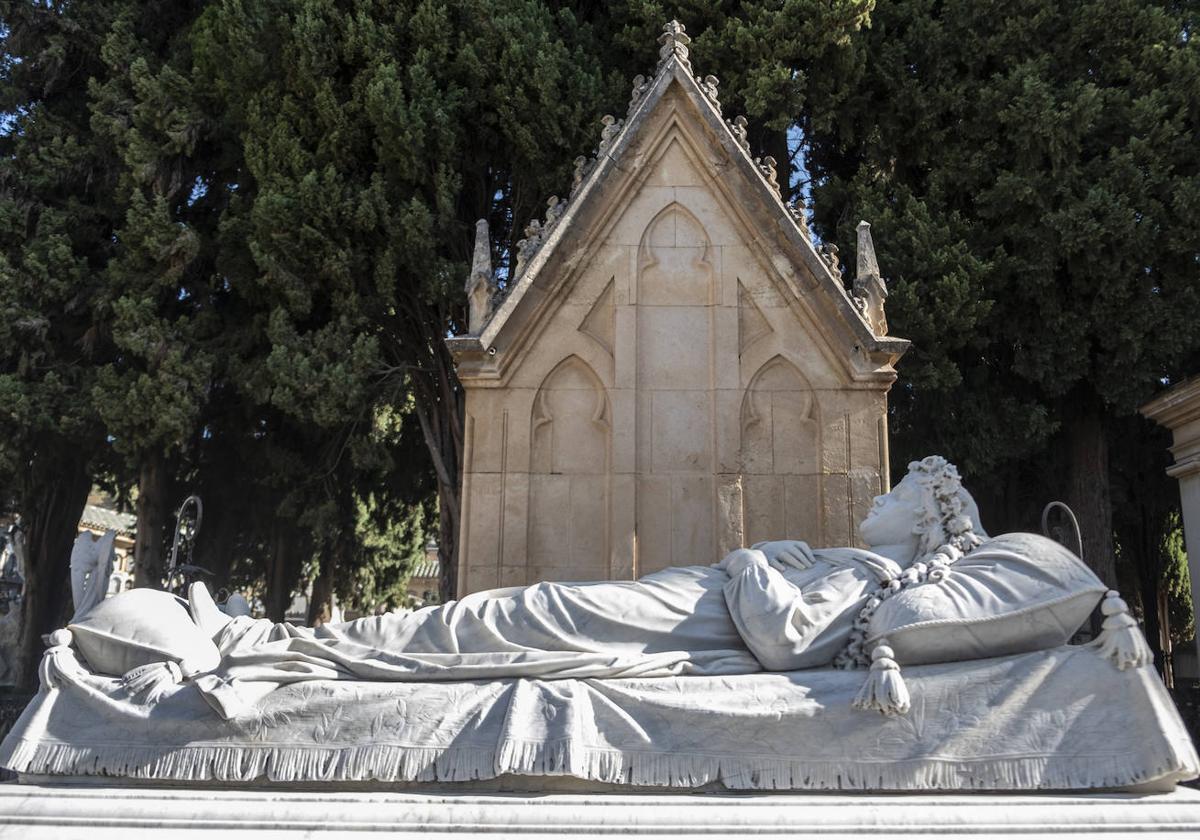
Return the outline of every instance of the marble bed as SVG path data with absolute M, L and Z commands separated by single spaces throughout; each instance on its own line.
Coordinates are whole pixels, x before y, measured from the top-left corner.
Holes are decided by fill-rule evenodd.
M 311 629 L 223 613 L 198 583 L 187 600 L 146 588 L 82 606 L 69 626 L 52 634 L 41 667 L 41 689 L 0 747 L 0 764 L 29 780 L 111 777 L 160 783 L 393 785 L 476 782 L 504 777 L 565 777 L 592 784 L 745 790 L 986 791 L 1165 789 L 1200 773 L 1200 763 L 1127 605 L 1064 547 L 1041 536 L 1020 533 L 988 538 L 953 466 L 935 455 L 913 464 L 904 480 L 877 502 L 859 529 L 868 548 L 813 549 L 794 539 L 737 550 L 713 566 L 676 567 L 633 581 L 554 583 L 480 593 L 444 605 Z M 1065 644 L 1098 605 L 1104 618 L 1100 635 L 1086 646 Z

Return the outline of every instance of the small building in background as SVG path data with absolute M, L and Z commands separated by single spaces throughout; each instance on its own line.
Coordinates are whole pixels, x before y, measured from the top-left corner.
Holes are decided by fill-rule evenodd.
M 412 571 L 408 583 L 408 591 L 414 605 L 418 607 L 438 603 L 440 599 L 439 595 L 441 572 L 438 543 L 431 538 L 425 546 L 423 559 L 418 562 Z
M 1175 385 L 1139 408 L 1140 414 L 1172 431 L 1173 443 L 1170 449 L 1175 461 L 1167 470 L 1167 474 L 1178 480 L 1193 607 L 1200 616 L 1200 374 Z M 1175 672 L 1178 676 L 1193 679 L 1200 675 L 1200 633 L 1193 642 L 1174 651 Z M 1170 640 L 1168 636 L 1163 641 L 1163 651 L 1170 651 Z

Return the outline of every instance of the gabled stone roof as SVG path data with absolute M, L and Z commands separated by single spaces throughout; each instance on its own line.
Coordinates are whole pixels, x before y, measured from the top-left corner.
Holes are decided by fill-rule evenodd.
M 80 526 L 93 530 L 102 531 L 113 530 L 119 534 L 133 536 L 136 531 L 136 516 L 93 505 L 86 505 L 80 521 Z
M 783 201 L 773 158 L 751 158 L 744 117 L 724 118 L 718 96 L 718 79 L 695 76 L 687 53 L 690 40 L 677 20 L 665 25 L 658 67 L 652 80 L 637 76 L 625 120 L 606 115 L 596 156 L 577 158 L 574 185 L 566 201 L 551 197 L 545 219 L 533 221 L 526 229 L 526 237 L 518 245 L 517 261 L 505 293 L 477 333 L 446 339 L 463 380 L 501 379 L 508 364 L 530 332 L 517 315 L 526 309 L 541 310 L 563 296 L 557 285 L 578 269 L 578 255 L 563 254 L 563 243 L 574 228 L 597 224 L 592 207 L 610 193 L 609 185 L 636 170 L 640 163 L 630 152 L 637 144 L 640 131 L 672 88 L 677 87 L 733 166 L 723 178 L 739 180 L 753 198 L 739 208 L 753 218 L 764 250 L 785 258 L 769 260 L 797 300 L 803 297 L 819 303 L 823 325 L 839 335 L 830 339 L 845 348 L 844 356 L 856 355 L 849 374 L 854 380 L 893 380 L 896 374 L 892 365 L 909 346 L 908 340 L 877 334 L 845 288 L 834 247 L 819 253 L 807 229 L 803 209 Z

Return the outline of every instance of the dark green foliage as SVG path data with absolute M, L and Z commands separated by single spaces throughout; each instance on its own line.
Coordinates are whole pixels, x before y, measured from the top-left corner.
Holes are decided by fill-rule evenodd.
M 340 582 L 339 599 L 345 606 L 365 614 L 412 606 L 407 584 L 414 567 L 425 558 L 425 546 L 436 530 L 436 512 L 432 503 L 405 506 L 402 510 L 382 511 L 376 498 L 369 494 L 359 502 L 356 533 L 363 554 L 361 560 Z
M 1059 426 L 1057 403 L 1082 386 L 1123 415 L 1145 400 L 1196 346 L 1200 331 L 1196 257 L 1200 239 L 1193 224 L 1199 192 L 1200 53 L 1187 36 L 1194 12 L 1188 5 L 1135 2 L 1065 4 L 975 2 L 945 5 L 919 0 L 880 3 L 861 42 L 867 57 L 852 99 L 837 112 L 836 129 L 812 136 L 819 222 L 844 242 L 860 216 L 874 222 L 879 253 L 893 280 L 889 311 L 895 332 L 915 341 L 902 373 L 920 396 L 905 405 L 899 432 L 922 439 L 933 433 L 970 474 L 981 474 L 1035 451 Z M 1004 403 L 971 412 L 971 423 L 962 423 L 959 387 L 976 398 L 991 391 L 1004 394 Z
M 1200 191 L 1200 51 L 1194 40 L 1197 5 L 1125 1 L 1076 3 L 900 0 L 877 4 L 870 29 L 857 40 L 861 69 L 827 125 L 810 133 L 818 228 L 845 243 L 859 217 L 872 220 L 881 264 L 891 280 L 889 318 L 893 332 L 915 341 L 892 397 L 895 466 L 936 449 L 956 461 L 983 496 L 997 528 L 1031 527 L 1042 503 L 1063 496 L 1083 519 L 1086 557 L 1113 583 L 1113 528 L 1121 532 L 1125 561 L 1142 570 L 1145 601 L 1158 582 L 1160 526 L 1178 498 L 1159 465 L 1146 474 L 1153 452 L 1149 427 L 1130 415 L 1164 383 L 1186 376 L 1200 340 L 1200 235 L 1194 223 Z M 1151 511 L 1144 499 L 1161 500 Z
M 114 355 L 111 339 L 95 305 L 105 286 L 103 271 L 116 249 L 114 230 L 124 212 L 117 195 L 120 166 L 115 149 L 91 129 L 86 79 L 102 70 L 98 47 L 114 16 L 116 3 L 70 4 L 2 2 L 0 9 L 5 34 L 0 69 L 0 250 L 0 479 L 6 508 L 20 511 L 29 555 L 17 680 L 23 688 L 33 684 L 42 635 L 61 625 L 69 599 L 66 587 L 67 556 L 95 469 L 103 455 L 105 430 L 88 399 L 102 365 Z
M 243 239 L 255 269 L 237 278 L 240 293 L 261 302 L 270 352 L 244 372 L 252 396 L 317 433 L 367 427 L 377 407 L 402 404 L 409 393 L 439 481 L 442 519 L 439 542 L 452 562 L 458 527 L 458 460 L 461 449 L 461 397 L 442 338 L 462 323 L 462 293 L 473 218 L 492 215 L 500 238 L 509 237 L 511 212 L 531 213 L 568 169 L 571 152 L 584 144 L 584 113 L 596 113 L 599 63 L 570 53 L 562 33 L 576 34 L 575 20 L 538 4 L 482 4 L 276 2 L 248 14 L 242 3 L 213 3 L 195 31 L 198 66 L 210 77 L 244 145 L 246 201 L 231 207 L 224 225 Z M 508 197 L 504 207 L 495 206 L 498 191 Z
M 1162 584 L 1169 602 L 1169 622 L 1170 638 L 1174 644 L 1185 644 L 1195 638 L 1195 622 L 1194 605 L 1191 598 L 1191 584 L 1180 516 L 1175 515 L 1168 518 L 1169 529 L 1163 541 L 1162 551 L 1167 560 L 1163 573 Z

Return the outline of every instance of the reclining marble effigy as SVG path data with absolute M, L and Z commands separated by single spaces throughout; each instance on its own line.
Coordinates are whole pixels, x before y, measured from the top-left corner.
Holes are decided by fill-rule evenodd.
M 190 632 L 195 650 L 182 657 L 114 666 L 137 695 L 149 693 L 189 675 L 222 716 L 232 718 L 245 706 L 238 695 L 241 683 L 276 685 L 316 679 L 431 681 L 506 678 L 603 678 L 673 676 L 717 676 L 868 663 L 865 655 L 887 645 L 883 639 L 868 638 L 869 620 L 894 592 L 931 577 L 964 600 L 955 612 L 990 623 L 1013 611 L 1022 616 L 1044 599 L 1024 600 L 1017 580 L 1007 580 L 1005 560 L 1029 564 L 1033 557 L 1001 555 L 985 542 L 974 504 L 951 465 L 936 456 L 914 464 L 894 490 L 878 499 L 859 529 L 869 548 L 812 549 L 800 541 L 771 542 L 733 552 L 715 565 L 670 568 L 635 581 L 555 582 L 472 594 L 460 600 L 407 613 L 391 613 L 313 629 L 220 613 L 201 583 L 191 587 L 190 619 L 175 617 L 176 630 Z M 130 615 L 126 597 L 114 599 L 69 627 L 88 661 L 104 662 L 123 635 L 159 631 L 173 622 L 150 609 Z M 1067 560 L 1054 594 L 1075 606 L 1052 638 L 1032 637 L 1024 650 L 1063 643 L 1088 614 L 1105 589 L 1080 562 Z M 946 582 L 950 564 L 972 550 L 987 563 L 992 612 L 983 598 Z M 1067 555 L 1031 534 L 1017 539 L 1041 554 Z M 169 596 L 146 592 L 134 597 L 168 603 Z M 904 711 L 901 699 L 880 708 L 888 712 Z
M 443 605 L 312 629 L 222 614 L 198 585 L 186 607 L 168 593 L 139 589 L 110 598 L 55 636 L 42 671 L 43 689 L 0 749 L 0 763 L 24 774 L 104 774 L 194 780 L 457 780 L 515 773 L 574 775 L 597 781 L 688 786 L 719 780 L 728 786 L 868 789 L 1110 787 L 1195 776 L 1197 758 L 1151 666 L 1145 641 L 1115 592 L 1104 600 L 1105 629 L 1091 646 L 1065 646 L 1106 590 L 1080 561 L 1056 543 L 1029 533 L 986 538 L 973 501 L 944 458 L 920 460 L 891 492 L 879 497 L 860 529 L 868 548 L 815 549 L 795 540 L 736 550 L 715 565 L 674 568 L 631 582 L 551 583 L 480 593 Z M 947 759 L 948 745 L 977 742 L 974 752 Z M 1144 722 L 1114 735 L 1111 715 Z M 111 730 L 125 732 L 115 748 Z

